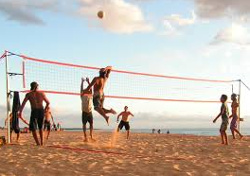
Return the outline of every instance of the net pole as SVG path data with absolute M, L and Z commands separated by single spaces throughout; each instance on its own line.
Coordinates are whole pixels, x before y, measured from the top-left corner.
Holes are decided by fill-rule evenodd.
M 25 62 L 23 59 L 22 64 L 22 78 L 23 84 L 23 88 L 26 88 L 26 84 L 25 71 Z
M 239 80 L 239 95 L 238 102 L 239 100 L 238 104 L 239 102 L 239 108 L 238 112 L 239 116 L 238 123 L 238 130 L 240 131 L 241 115 L 241 92 L 242 82 L 243 81 Z
M 5 63 L 6 79 L 6 105 L 7 113 L 6 111 L 7 125 L 7 143 L 10 143 L 11 142 L 10 135 L 10 117 L 9 119 L 10 113 L 10 97 L 9 82 L 9 76 L 8 69 L 9 71 L 8 57 L 8 53 L 9 52 L 5 51 L 6 52 L 5 59 Z

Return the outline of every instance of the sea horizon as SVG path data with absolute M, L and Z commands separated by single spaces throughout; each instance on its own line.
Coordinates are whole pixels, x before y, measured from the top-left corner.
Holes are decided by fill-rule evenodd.
M 217 128 L 171 128 L 167 129 L 163 128 L 164 129 L 160 129 L 161 131 L 161 134 L 167 134 L 168 130 L 170 134 L 182 134 L 191 135 L 210 136 L 216 136 L 220 135 L 219 133 L 219 129 Z M 153 128 L 149 129 L 150 128 L 147 128 L 143 129 L 131 129 L 131 132 L 134 133 L 148 133 L 146 134 L 152 133 Z M 241 133 L 244 135 L 250 135 L 250 128 L 241 128 Z M 82 128 L 62 128 L 66 131 L 82 131 Z M 111 132 L 115 130 L 113 129 L 93 129 L 96 130 L 100 131 Z M 231 136 L 231 132 L 229 128 L 228 127 L 227 134 Z M 154 133 L 158 133 L 157 132 L 159 129 L 156 128 Z M 125 131 L 124 129 L 123 131 Z

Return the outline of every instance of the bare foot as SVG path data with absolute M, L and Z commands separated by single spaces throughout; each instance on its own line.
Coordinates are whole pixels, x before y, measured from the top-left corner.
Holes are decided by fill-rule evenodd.
M 86 138 L 85 137 L 84 142 L 88 142 L 88 139 Z
M 96 140 L 92 138 L 91 139 L 92 142 L 96 142 Z
M 112 114 L 115 114 L 113 115 L 117 114 L 116 111 L 111 108 L 110 110 Z
M 240 138 L 240 140 L 245 136 L 241 135 Z

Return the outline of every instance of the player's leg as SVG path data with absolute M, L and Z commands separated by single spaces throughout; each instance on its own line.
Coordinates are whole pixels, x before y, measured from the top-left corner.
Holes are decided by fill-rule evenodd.
M 126 122 L 125 127 L 125 128 L 127 132 L 127 139 L 129 139 L 130 131 L 130 127 L 129 122 Z
M 106 121 L 109 126 L 109 118 L 106 114 L 102 107 L 102 105 L 103 101 L 101 100 L 100 96 L 97 96 L 93 98 L 94 109 L 103 117 L 104 117 L 104 118 Z
M 16 141 L 19 142 L 20 135 L 20 131 L 19 133 L 18 131 Z
M 116 114 L 116 111 L 111 108 L 112 109 L 108 109 L 104 108 L 104 105 L 103 107 L 105 98 L 104 96 L 100 98 L 100 106 L 103 110 L 105 114 L 111 113 L 112 114 Z
M 91 111 L 89 114 L 89 116 L 88 121 L 90 125 L 90 136 L 92 141 L 95 141 L 93 137 L 93 115 Z
M 40 145 L 40 142 L 39 142 L 36 130 L 37 130 L 37 121 L 35 117 L 36 116 L 36 112 L 32 111 L 31 114 L 29 126 L 29 129 L 32 133 L 32 135 L 36 143 L 36 145 Z
M 82 112 L 82 122 L 83 128 L 84 138 L 84 142 L 88 142 L 88 140 L 86 132 L 87 128 L 86 130 L 87 126 L 86 128 L 87 120 L 87 113 L 86 112 Z
M 243 138 L 243 135 L 236 129 L 233 130 L 241 137 L 239 138 Z
M 228 139 L 227 134 L 225 129 L 224 133 L 225 145 L 228 145 Z
M 50 121 L 47 125 L 47 138 L 48 140 L 51 130 L 51 126 Z
M 43 129 L 44 115 L 44 110 L 42 109 L 40 110 L 38 110 L 37 113 L 37 123 L 39 131 L 40 139 L 40 144 L 43 145 L 44 143 L 44 133 Z
M 220 143 L 224 144 L 224 135 L 222 130 L 220 130 L 221 138 L 221 139 L 222 142 Z

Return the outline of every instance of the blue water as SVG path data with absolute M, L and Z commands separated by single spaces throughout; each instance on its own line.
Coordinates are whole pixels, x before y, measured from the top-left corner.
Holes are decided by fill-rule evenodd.
M 219 129 L 217 128 L 197 128 L 195 129 L 161 129 L 161 133 L 164 134 L 166 134 L 168 130 L 169 130 L 170 134 L 189 134 L 193 135 L 210 136 L 218 136 L 219 134 Z M 152 133 L 152 129 L 132 129 L 131 132 L 138 133 Z M 242 134 L 245 135 L 250 135 L 250 128 L 242 128 L 241 131 Z M 65 131 L 82 131 L 82 129 L 80 128 L 65 128 Z M 114 131 L 113 130 L 107 129 L 97 129 L 100 130 L 110 132 Z M 230 136 L 231 135 L 231 131 L 229 130 L 227 130 L 227 132 Z M 156 128 L 155 133 L 157 133 L 158 128 L 157 130 Z

